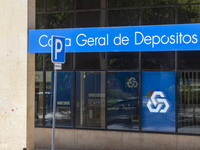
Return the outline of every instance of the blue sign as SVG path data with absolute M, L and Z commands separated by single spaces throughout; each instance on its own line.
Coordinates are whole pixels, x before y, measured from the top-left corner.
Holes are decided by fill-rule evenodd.
M 53 35 L 51 40 L 52 40 L 51 56 L 52 62 L 55 63 L 65 63 L 65 37 L 54 36 Z
M 142 130 L 145 131 L 154 131 L 171 132 L 175 132 L 175 73 L 173 72 L 143 72 L 142 75 Z
M 92 28 L 61 29 L 37 30 L 29 30 L 29 53 L 51 53 L 51 35 L 57 35 L 66 37 L 65 42 L 66 52 L 118 52 L 141 51 L 167 51 L 200 50 L 200 24 L 183 24 L 181 25 L 167 25 L 145 26 L 116 27 Z

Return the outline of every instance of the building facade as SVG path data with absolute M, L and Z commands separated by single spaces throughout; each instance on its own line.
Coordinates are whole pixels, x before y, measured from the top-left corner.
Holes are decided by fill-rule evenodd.
M 200 132 L 199 110 L 200 106 L 198 87 L 199 81 L 199 51 L 161 51 L 153 52 L 125 52 L 105 52 L 83 53 L 66 53 L 66 62 L 63 66 L 62 71 L 58 72 L 57 99 L 56 125 L 58 134 L 57 136 L 58 148 L 63 148 L 65 136 L 69 138 L 72 137 L 73 141 L 67 142 L 66 146 L 87 149 L 158 149 L 170 149 L 181 148 L 183 146 L 199 149 L 197 145 L 183 144 L 180 138 L 197 139 Z M 198 1 L 139 1 L 87 0 L 65 1 L 44 1 L 36 2 L 36 29 L 78 28 L 138 26 L 153 25 L 178 24 L 190 24 L 199 22 L 199 15 L 198 11 L 200 7 Z M 36 54 L 36 71 L 35 120 L 36 130 L 50 132 L 50 128 L 52 123 L 53 73 L 53 65 L 50 61 L 50 54 L 44 53 Z M 170 107 L 166 116 L 162 115 L 149 114 L 150 109 L 146 107 L 149 99 L 156 94 L 171 100 L 168 100 Z M 158 90 L 165 93 L 155 92 Z M 180 37 L 180 33 L 175 33 Z
M 66 60 L 58 74 L 56 114 L 55 147 L 59 149 L 112 149 L 193 149 L 200 149 L 200 90 L 200 58 L 200 51 L 191 49 L 186 51 L 164 50 L 161 47 L 160 51 L 141 51 L 129 52 L 125 49 L 121 52 L 100 52 L 66 53 Z M 140 0 L 122 0 L 118 1 L 108 0 L 24 0 L 12 6 L 8 1 L 2 1 L 2 14 L 1 20 L 6 23 L 1 25 L 1 42 L 12 37 L 11 44 L 3 42 L 1 63 L 4 68 L 2 68 L 1 81 L 1 95 L 6 98 L 0 100 L 3 104 L 0 115 L 0 125 L 2 130 L 0 136 L 0 149 L 24 149 L 42 148 L 47 149 L 51 147 L 52 117 L 54 71 L 50 53 L 38 53 L 34 54 L 28 53 L 28 30 L 55 29 L 75 29 L 94 28 L 94 33 L 97 28 L 124 27 L 144 27 L 148 29 L 152 26 L 166 25 L 195 24 L 200 22 L 200 2 L 196 0 L 152 0 L 148 1 Z M 199 35 L 193 34 L 190 40 L 189 33 L 175 32 L 170 42 L 174 43 L 186 41 L 197 42 Z M 14 74 L 9 72 L 9 67 L 13 68 Z M 22 20 L 17 19 L 18 15 L 26 19 Z M 10 17 L 10 13 L 15 15 Z M 15 89 L 11 90 L 14 85 Z

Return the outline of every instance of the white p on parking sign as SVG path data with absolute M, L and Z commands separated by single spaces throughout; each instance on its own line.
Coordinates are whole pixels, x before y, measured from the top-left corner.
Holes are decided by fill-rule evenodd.
M 65 63 L 65 37 L 56 36 L 52 36 L 52 40 L 51 55 L 51 59 L 53 63 Z

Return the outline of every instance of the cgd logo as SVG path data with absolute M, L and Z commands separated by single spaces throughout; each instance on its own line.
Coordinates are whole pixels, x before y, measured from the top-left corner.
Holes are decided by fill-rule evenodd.
M 148 97 L 150 97 L 150 99 L 147 104 L 147 108 L 148 108 L 150 112 L 155 113 L 166 113 L 168 110 L 170 106 L 166 98 L 166 97 L 162 91 L 151 91 Z

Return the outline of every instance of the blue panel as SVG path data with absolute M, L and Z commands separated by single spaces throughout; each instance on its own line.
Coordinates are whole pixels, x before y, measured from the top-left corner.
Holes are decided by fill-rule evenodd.
M 173 72 L 143 72 L 142 75 L 142 130 L 145 131 L 156 131 L 171 132 L 175 132 L 175 73 Z
M 143 51 L 158 51 L 191 50 L 199 50 L 200 48 L 199 42 L 200 28 L 200 24 L 184 24 L 180 25 L 168 25 L 146 26 L 118 27 L 94 28 L 87 28 L 65 29 L 60 29 L 38 30 L 29 30 L 29 53 L 51 53 L 51 35 L 63 36 L 66 38 L 65 41 L 66 52 L 108 52 Z

